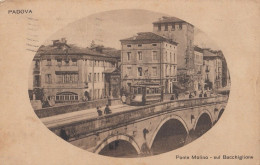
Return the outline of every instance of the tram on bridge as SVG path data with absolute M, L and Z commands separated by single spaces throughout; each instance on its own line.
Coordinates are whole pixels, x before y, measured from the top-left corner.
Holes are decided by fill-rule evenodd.
M 129 98 L 128 104 L 131 105 L 147 105 L 162 101 L 162 96 L 163 94 L 162 89 L 163 91 L 163 86 L 156 84 L 141 84 L 137 85 L 132 85 L 130 88 L 130 94 L 128 100 Z

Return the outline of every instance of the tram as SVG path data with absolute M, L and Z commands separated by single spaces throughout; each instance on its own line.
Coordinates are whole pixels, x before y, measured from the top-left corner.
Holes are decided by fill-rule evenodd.
M 161 102 L 162 98 L 162 93 L 163 95 L 162 89 L 163 91 L 163 86 L 161 86 L 157 84 L 143 84 L 139 85 L 134 85 L 130 87 L 130 96 L 129 94 L 130 105 L 147 105 L 152 104 L 157 102 Z

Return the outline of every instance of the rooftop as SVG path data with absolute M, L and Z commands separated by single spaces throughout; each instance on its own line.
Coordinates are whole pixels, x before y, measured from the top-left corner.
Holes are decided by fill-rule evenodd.
M 119 53 L 118 53 L 115 48 L 113 51 L 108 51 L 108 54 L 106 51 L 102 52 L 94 51 L 96 50 L 87 47 L 85 48 L 79 47 L 72 44 L 65 44 L 61 45 L 48 45 L 46 46 L 42 45 L 38 50 L 36 53 L 35 58 L 40 58 L 41 55 L 67 55 L 65 54 L 72 55 L 88 55 L 104 57 L 114 58 L 118 58 L 118 56 L 120 57 Z
M 151 41 L 155 42 L 166 41 L 174 44 L 177 45 L 178 43 L 170 39 L 168 39 L 165 37 L 159 35 L 152 32 L 141 32 L 136 34 L 138 35 L 136 36 L 135 36 L 128 38 L 120 40 L 121 42 L 128 41 Z
M 195 51 L 203 53 L 203 49 L 197 46 L 195 46 L 194 48 L 194 52 Z
M 161 18 L 158 19 L 160 20 L 153 22 L 153 24 L 164 23 L 169 23 L 182 22 L 186 22 L 178 18 L 174 17 L 168 17 L 164 16 Z
M 203 49 L 203 58 L 217 58 L 217 57 L 221 58 L 218 54 L 218 53 L 213 51 L 209 49 Z

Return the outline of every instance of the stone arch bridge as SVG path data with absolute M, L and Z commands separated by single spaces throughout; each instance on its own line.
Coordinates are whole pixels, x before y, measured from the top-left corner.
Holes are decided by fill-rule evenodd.
M 67 123 L 59 124 L 49 127 L 49 129 L 59 136 L 66 140 L 72 144 L 88 151 L 105 155 L 113 154 L 113 149 L 117 148 L 120 146 L 116 155 L 114 152 L 114 156 L 123 156 L 118 154 L 127 151 L 129 155 L 133 154 L 138 155 L 143 155 L 160 153 L 168 151 L 179 147 L 190 142 L 204 133 L 214 125 L 218 121 L 224 110 L 229 96 L 220 95 L 213 97 L 188 99 L 164 102 L 140 107 L 128 111 L 120 112 L 104 116 Z M 165 140 L 166 137 L 173 137 L 170 135 L 174 135 L 175 139 L 169 139 L 172 141 L 179 141 L 171 147 L 171 143 L 167 143 Z

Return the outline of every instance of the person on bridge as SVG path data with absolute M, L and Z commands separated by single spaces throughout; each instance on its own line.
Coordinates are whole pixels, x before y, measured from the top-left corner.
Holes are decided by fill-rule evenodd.
M 173 94 L 170 99 L 170 100 L 174 100 L 175 99 Z
M 97 110 L 98 116 L 102 116 L 102 110 L 101 112 L 100 107 L 97 107 Z
M 175 91 L 175 97 L 177 101 L 178 99 L 178 97 L 179 95 L 177 91 Z
M 105 115 L 110 114 L 112 113 L 111 109 L 110 109 L 108 104 L 107 104 L 104 110 L 104 114 L 107 114 Z
M 121 98 L 123 104 L 127 103 L 126 102 L 126 97 L 124 93 Z
M 205 91 L 204 96 L 205 97 L 207 97 L 207 93 Z
M 201 94 L 200 92 L 199 97 L 202 97 L 203 95 L 203 91 L 201 91 Z

